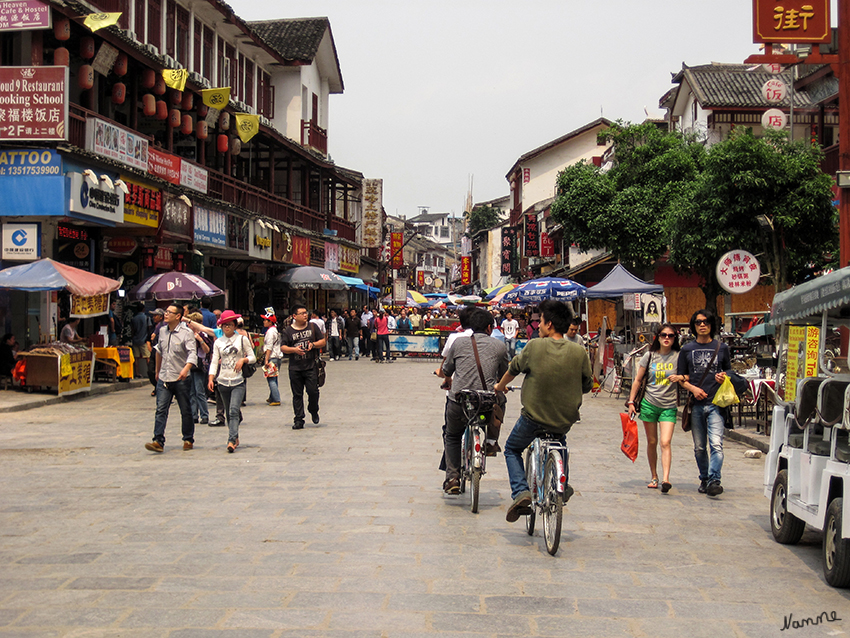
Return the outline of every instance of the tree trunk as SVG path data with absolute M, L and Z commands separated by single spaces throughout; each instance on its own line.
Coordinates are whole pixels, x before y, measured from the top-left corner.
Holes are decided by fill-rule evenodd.
M 720 287 L 715 278 L 713 273 L 707 277 L 703 277 L 700 287 L 705 297 L 705 303 L 704 308 L 712 312 L 716 316 L 720 316 L 717 307 L 717 298 L 722 292 Z

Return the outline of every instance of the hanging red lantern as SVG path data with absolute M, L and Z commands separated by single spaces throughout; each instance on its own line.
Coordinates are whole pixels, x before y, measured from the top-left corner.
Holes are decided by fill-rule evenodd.
M 143 88 L 147 89 L 151 89 L 154 87 L 156 80 L 156 72 L 152 69 L 147 68 L 142 71 L 141 80 L 141 84 Z
M 53 61 L 55 66 L 69 66 L 69 50 L 64 47 L 60 47 L 56 49 L 55 48 Z
M 227 112 L 221 112 L 219 120 L 219 128 L 224 131 L 228 131 L 230 127 L 230 114 Z
M 156 100 L 156 118 L 162 120 L 168 119 L 168 108 L 166 102 L 162 100 Z
M 126 95 L 126 87 L 124 83 L 118 82 L 113 85 L 112 90 L 112 103 L 119 105 L 124 103 Z
M 188 114 L 182 115 L 181 128 L 181 133 L 185 135 L 189 135 L 193 132 L 194 128 L 192 116 Z
M 229 137 L 225 134 L 219 134 L 217 140 L 217 151 L 220 153 L 225 153 L 228 151 L 229 143 Z
M 171 103 L 175 106 L 179 106 L 182 102 L 182 92 L 177 90 L 171 90 Z
M 70 37 L 70 20 L 66 17 L 56 17 L 54 20 L 54 37 L 60 41 L 67 41 Z
M 155 97 L 151 94 L 145 94 L 142 98 L 143 110 L 143 114 L 148 117 L 153 117 L 156 113 L 156 101 Z
M 193 109 L 193 94 L 189 91 L 184 91 L 183 94 L 181 104 L 181 109 L 187 111 Z
M 181 114 L 179 109 L 172 109 L 170 112 L 170 116 L 169 123 L 172 128 L 179 128 L 181 124 Z
M 200 140 L 206 140 L 208 137 L 208 126 L 206 120 L 198 120 L 196 124 L 196 137 Z
M 234 137 L 231 146 L 231 155 L 237 156 L 241 153 L 242 147 L 242 143 L 240 138 Z
M 202 102 L 200 102 L 197 107 L 197 113 L 199 118 L 204 118 L 207 116 L 208 112 L 208 107 Z
M 92 65 L 83 65 L 79 68 L 78 75 L 78 79 L 79 87 L 84 90 L 92 89 L 94 81 L 94 71 Z
M 128 66 L 128 58 L 126 54 L 122 52 L 123 53 L 119 53 L 117 57 L 113 67 L 113 71 L 117 76 L 122 77 L 127 74 Z
M 80 55 L 82 58 L 87 60 L 93 58 L 95 54 L 95 44 L 94 39 L 90 36 L 84 36 L 80 41 Z
M 166 89 L 166 85 L 164 79 L 161 75 L 157 74 L 155 79 L 155 83 L 153 89 L 154 94 L 161 96 L 165 93 Z

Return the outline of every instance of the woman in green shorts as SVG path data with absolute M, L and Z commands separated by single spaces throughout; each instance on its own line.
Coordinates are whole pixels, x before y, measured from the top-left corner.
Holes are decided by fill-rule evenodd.
M 663 477 L 661 484 L 661 493 L 667 493 L 672 486 L 668 480 L 672 458 L 671 449 L 671 441 L 677 418 L 677 396 L 678 382 L 683 380 L 683 376 L 675 374 L 680 346 L 676 329 L 668 323 L 661 325 L 649 350 L 639 361 L 637 373 L 633 383 L 628 404 L 630 416 L 633 420 L 638 412 L 644 424 L 647 441 L 647 456 L 652 475 L 648 488 L 657 489 L 659 484 L 657 469 L 657 449 L 660 429 L 660 437 Z M 649 374 L 645 395 L 639 406 L 634 403 L 636 393 L 645 374 Z

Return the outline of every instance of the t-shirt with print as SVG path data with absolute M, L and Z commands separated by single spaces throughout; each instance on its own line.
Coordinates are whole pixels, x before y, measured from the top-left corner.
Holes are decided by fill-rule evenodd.
M 696 403 L 702 404 L 711 402 L 720 386 L 715 377 L 715 373 L 731 369 L 731 361 L 728 347 L 721 343 L 718 353 L 705 377 L 704 381 L 700 383 L 707 366 L 714 355 L 717 344 L 717 340 L 713 340 L 709 343 L 703 344 L 693 341 L 682 346 L 678 360 L 678 375 L 689 375 L 689 383 L 702 388 L 707 394 L 707 398 Z
M 512 339 L 516 338 L 519 327 L 518 322 L 514 319 L 509 320 L 502 321 L 501 329 L 506 339 Z
M 667 355 L 663 355 L 659 352 L 648 352 L 643 355 L 638 364 L 640 368 L 644 368 L 647 379 L 645 399 L 655 406 L 661 408 L 672 408 L 677 406 L 677 392 L 678 384 L 671 383 L 668 377 L 677 374 L 677 365 L 679 353 L 671 350 Z
M 291 325 L 286 328 L 281 334 L 281 344 L 290 347 L 298 347 L 303 345 L 305 349 L 310 342 L 314 343 L 324 338 L 319 328 L 315 323 L 309 322 L 304 328 L 298 329 Z M 315 365 L 315 360 L 320 352 L 315 348 L 302 354 L 289 354 L 289 369 L 296 370 L 308 370 Z

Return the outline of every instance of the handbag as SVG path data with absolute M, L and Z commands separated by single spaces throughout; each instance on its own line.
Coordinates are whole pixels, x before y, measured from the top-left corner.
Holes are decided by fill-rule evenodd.
M 621 413 L 620 416 L 623 433 L 623 439 L 620 450 L 634 463 L 638 455 L 639 447 L 639 441 L 637 425 L 635 420 L 632 420 L 628 413 Z
M 693 394 L 689 393 L 688 399 L 683 407 L 681 424 L 682 428 L 685 432 L 689 432 L 691 429 L 691 417 L 694 400 Z M 718 343 L 712 356 L 698 384 L 701 385 L 708 373 L 718 354 L 721 343 L 718 338 Z
M 320 389 L 325 384 L 326 378 L 326 362 L 320 358 L 316 359 L 317 385 Z
M 245 380 L 253 376 L 256 370 L 256 363 L 247 363 L 242 366 L 241 371 L 242 376 Z M 243 334 L 242 338 L 243 348 L 244 353 L 244 342 L 246 338 Z
M 645 395 L 648 382 L 650 365 L 652 360 L 652 354 L 650 351 L 650 358 L 646 369 L 637 389 L 634 401 L 633 401 L 637 413 L 639 414 L 642 401 Z M 630 402 L 628 400 L 625 404 L 626 411 L 628 411 Z
M 491 456 L 495 456 L 501 449 L 498 442 L 500 434 L 501 426 L 504 420 L 504 409 L 497 401 L 493 407 L 487 426 L 487 437 L 486 455 Z M 487 386 L 480 361 L 475 335 L 470 336 L 478 372 L 484 391 L 490 390 Z

